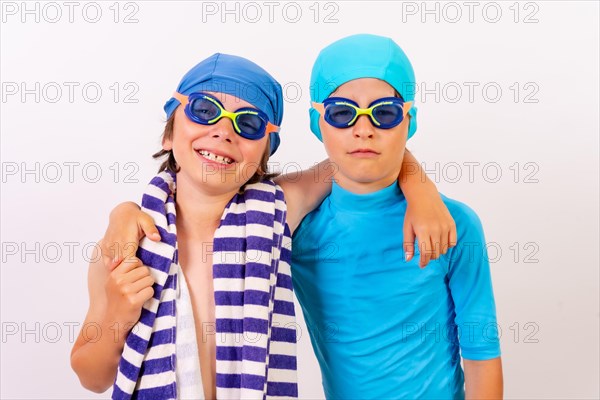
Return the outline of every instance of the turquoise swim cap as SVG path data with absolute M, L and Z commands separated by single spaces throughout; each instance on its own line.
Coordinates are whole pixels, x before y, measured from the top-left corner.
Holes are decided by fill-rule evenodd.
M 391 85 L 402 97 L 406 101 L 414 101 L 416 89 L 415 77 L 412 65 L 403 50 L 390 38 L 368 34 L 358 34 L 343 38 L 331 44 L 322 50 L 314 64 L 311 76 L 311 101 L 321 103 L 330 96 L 333 91 L 346 82 L 361 78 L 376 78 L 384 81 Z M 319 113 L 312 106 L 309 111 L 311 122 L 311 130 L 321 142 L 322 138 L 319 126 Z M 412 137 L 417 130 L 416 108 L 414 104 L 409 113 L 410 119 L 408 131 L 408 138 Z

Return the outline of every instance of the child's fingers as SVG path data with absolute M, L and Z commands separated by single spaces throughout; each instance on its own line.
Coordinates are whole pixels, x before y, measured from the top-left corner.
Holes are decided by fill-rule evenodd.
M 456 226 L 454 223 L 451 227 L 449 235 L 449 247 L 453 247 L 456 246 L 457 242 L 457 231 Z
M 442 254 L 447 254 L 448 250 L 456 244 L 454 243 L 453 245 L 452 241 L 453 235 L 456 235 L 456 229 L 454 224 L 451 224 L 442 234 L 442 239 L 443 243 L 442 250 Z
M 105 264 L 108 268 L 110 263 L 118 263 L 122 258 L 123 253 L 117 250 L 117 243 L 112 242 L 108 241 L 103 237 L 99 242 L 99 248 L 102 255 L 105 260 Z
M 447 244 L 445 240 L 443 239 L 444 235 L 447 237 L 444 233 L 440 232 L 438 236 L 436 238 L 436 249 L 437 255 L 436 259 L 441 257 L 445 252 L 445 247 Z
M 147 277 L 151 277 L 151 273 L 149 268 L 148 267 L 143 265 L 140 265 L 126 273 L 125 277 L 125 281 L 128 282 L 135 282 L 143 278 Z
M 138 258 L 134 257 L 127 257 L 114 269 L 114 273 L 118 275 L 121 274 L 126 274 L 136 268 L 143 265 L 141 261 Z
M 439 258 L 441 254 L 441 233 L 436 231 L 432 233 L 431 238 L 431 260 L 435 260 Z
M 152 286 L 148 286 L 143 289 L 136 294 L 134 295 L 136 303 L 139 304 L 143 305 L 146 301 L 154 296 L 154 290 Z
M 449 247 L 448 243 L 449 233 L 443 232 L 441 236 L 440 237 L 440 251 L 441 255 L 445 255 L 447 252 Z
M 158 229 L 157 229 L 153 219 L 147 213 L 142 213 L 138 219 L 138 224 L 141 230 L 145 236 L 152 240 L 156 242 L 160 241 L 161 238 Z
M 431 244 L 429 237 L 426 237 L 426 239 L 419 239 L 420 259 L 419 264 L 420 268 L 424 268 L 429 262 L 431 258 L 431 252 L 430 248 Z
M 121 257 L 117 257 L 111 258 L 112 257 L 103 256 L 104 263 L 109 272 L 114 270 L 122 261 Z
M 129 289 L 130 293 L 138 293 L 144 289 L 148 287 L 152 287 L 154 283 L 154 279 L 150 276 L 145 276 L 130 284 Z
M 405 220 L 403 231 L 403 247 L 405 255 L 405 261 L 409 261 L 413 258 L 414 254 L 414 248 L 415 236 L 414 231 L 412 225 Z
M 135 240 L 124 240 L 120 242 L 119 241 L 120 245 L 121 251 L 123 255 L 123 258 L 128 258 L 135 257 L 137 250 L 139 246 L 139 242 Z

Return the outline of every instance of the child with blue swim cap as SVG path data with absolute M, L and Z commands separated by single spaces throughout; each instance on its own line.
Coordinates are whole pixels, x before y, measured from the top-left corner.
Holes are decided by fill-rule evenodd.
M 476 213 L 463 203 L 441 196 L 456 223 L 458 244 L 422 270 L 414 260 L 407 261 L 400 249 L 404 240 L 397 230 L 406 218 L 407 204 L 405 195 L 396 183 L 408 139 L 416 132 L 417 124 L 414 102 L 415 75 L 411 63 L 400 47 L 391 38 L 362 34 L 342 38 L 323 49 L 314 64 L 311 77 L 311 131 L 323 142 L 331 162 L 337 166 L 331 193 L 316 210 L 308 215 L 293 235 L 292 278 L 321 370 L 325 394 L 328 399 L 360 398 L 364 399 L 421 398 L 454 399 L 466 397 L 471 398 L 502 398 L 502 373 L 494 298 L 483 230 Z
M 162 247 L 151 251 L 152 241 L 160 243 L 170 237 L 167 227 L 173 227 L 169 198 L 176 205 L 177 251 L 173 263 L 179 273 L 177 280 L 189 283 L 189 296 L 185 295 L 183 282 L 179 310 L 188 310 L 188 326 L 191 317 L 198 329 L 185 331 L 186 337 L 198 337 L 197 348 L 198 362 L 188 353 L 185 362 L 194 367 L 184 377 L 176 364 L 171 366 L 174 379 L 167 384 L 187 395 L 213 397 L 245 398 L 281 396 L 297 397 L 296 382 L 285 380 L 295 376 L 295 331 L 277 326 L 277 317 L 294 321 L 291 280 L 289 276 L 290 236 L 306 215 L 320 204 L 332 188 L 328 180 L 331 163 L 326 161 L 316 165 L 317 171 L 304 171 L 301 176 L 279 176 L 274 179 L 267 172 L 267 159 L 277 149 L 283 112 L 281 86 L 265 70 L 241 57 L 217 54 L 201 62 L 186 74 L 164 107 L 168 119 L 163 136 L 163 149 L 154 155 L 158 158 L 166 157 L 154 182 L 142 201 L 142 212 L 136 204 L 125 203 L 113 211 L 109 228 L 101 247 L 105 257 L 113 243 L 137 253 L 141 260 L 135 259 L 127 264 L 118 256 L 108 264 L 108 270 L 120 272 L 106 277 L 101 261 L 90 266 L 91 302 L 86 321 L 106 320 L 106 314 L 119 321 L 140 319 L 139 308 L 119 305 L 119 285 L 115 283 L 110 290 L 97 286 L 98 282 L 113 278 L 126 283 L 141 275 L 144 267 L 158 258 L 147 255 L 164 252 Z M 273 291 L 267 291 L 277 299 L 262 306 L 272 313 L 274 320 L 253 315 L 238 315 L 244 321 L 259 321 L 261 330 L 273 326 L 268 349 L 271 355 L 266 369 L 266 351 L 258 350 L 248 356 L 254 367 L 265 365 L 265 374 L 246 376 L 241 356 L 218 341 L 224 328 L 237 326 L 243 332 L 254 332 L 255 323 L 220 321 L 220 312 L 258 312 L 263 309 L 257 302 L 270 298 L 266 295 L 257 296 L 256 290 L 245 293 L 244 288 L 252 288 L 256 283 L 250 279 L 247 285 L 232 289 L 240 279 L 268 277 L 270 273 L 254 271 L 263 260 L 244 263 L 245 251 L 228 264 L 213 262 L 222 250 L 249 250 L 250 243 L 273 246 L 275 251 L 263 250 L 261 254 L 281 257 L 270 262 L 279 265 Z M 124 398 L 140 385 L 158 390 L 168 390 L 142 373 L 148 368 L 132 369 L 140 376 L 135 380 L 128 363 L 139 352 L 120 341 L 114 346 L 93 344 L 80 337 L 73 348 L 73 364 L 84 386 L 100 392 L 112 381 L 116 369 L 115 358 L 106 358 L 125 345 L 114 385 L 113 398 Z M 157 220 L 156 199 L 157 187 L 167 191 L 165 223 Z M 146 276 L 143 284 L 136 281 L 136 301 L 147 299 L 151 282 Z M 402 185 L 416 194 L 423 185 L 418 175 L 411 174 Z M 419 201 L 426 210 L 444 205 L 433 196 Z M 107 302 L 114 305 L 107 308 L 130 310 L 126 315 L 115 316 L 101 306 Z M 270 225 L 269 213 L 250 207 L 275 207 L 273 218 L 284 218 Z M 431 218 L 416 211 L 414 220 L 433 227 Z M 447 220 L 436 216 L 434 222 Z M 137 242 L 145 236 L 138 249 Z M 235 298 L 232 293 L 244 294 Z M 179 335 L 174 344 L 177 350 Z
M 102 331 L 101 340 L 90 339 L 83 328 L 73 348 L 72 365 L 83 386 L 95 392 L 103 392 L 112 386 L 112 399 L 148 398 L 152 399 L 225 398 L 260 399 L 278 397 L 296 398 L 298 394 L 296 378 L 296 330 L 288 328 L 295 320 L 289 261 L 291 240 L 283 191 L 266 173 L 268 156 L 277 150 L 283 112 L 281 85 L 262 68 L 247 59 L 225 54 L 216 54 L 199 63 L 185 75 L 164 107 L 168 120 L 163 134 L 162 149 L 154 158 L 166 158 L 142 197 L 142 210 L 149 215 L 155 241 L 145 239 L 133 246 L 134 255 L 118 256 L 107 265 L 96 256 L 89 269 L 90 307 L 84 324 L 95 323 Z

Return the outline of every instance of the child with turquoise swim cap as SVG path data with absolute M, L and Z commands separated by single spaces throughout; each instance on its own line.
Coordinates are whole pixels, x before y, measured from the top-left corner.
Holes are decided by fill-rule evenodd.
M 338 166 L 331 193 L 316 210 L 307 215 L 293 237 L 292 280 L 309 329 L 311 341 L 321 368 L 325 394 L 328 399 L 416 399 L 501 398 L 503 389 L 500 350 L 492 285 L 482 226 L 475 212 L 463 203 L 441 196 L 457 225 L 457 244 L 425 269 L 420 269 L 414 260 L 406 261 L 399 249 L 405 240 L 395 229 L 406 219 L 407 197 L 395 182 L 401 167 L 407 139 L 417 132 L 417 115 L 414 103 L 415 76 L 411 63 L 400 47 L 391 38 L 363 34 L 346 37 L 322 49 L 314 65 L 311 78 L 311 131 L 323 142 L 331 162 Z
M 203 119 L 198 115 L 190 115 L 189 105 L 193 99 L 202 99 L 203 94 L 211 94 L 219 100 L 221 96 L 240 97 L 251 106 L 265 113 L 269 122 L 278 127 L 282 117 L 281 87 L 277 83 L 265 78 L 264 73 L 248 74 L 249 68 L 227 63 L 222 58 L 205 60 L 195 67 L 183 78 L 174 95 L 164 106 L 168 119 L 164 137 L 167 144 L 176 139 L 172 131 L 173 116 L 183 112 L 198 123 L 211 125 L 208 118 Z M 321 203 L 331 190 L 331 183 L 326 182 L 332 166 L 328 160 L 315 166 L 318 172 L 304 171 L 301 176 L 278 176 L 273 180 L 283 191 L 287 205 L 286 228 L 290 233 L 294 232 L 304 217 Z M 420 174 L 409 173 L 401 177 L 400 181 L 405 191 L 413 193 L 420 200 L 414 202 L 413 222 L 415 226 L 425 227 L 422 231 L 416 230 L 420 240 L 439 241 L 441 235 L 446 243 L 451 243 L 453 222 L 430 180 L 423 184 Z M 113 243 L 127 252 L 136 251 L 138 242 L 144 234 L 154 241 L 159 237 L 158 232 L 150 216 L 140 211 L 136 204 L 126 203 L 119 206 L 112 212 L 109 228 L 102 242 L 103 255 L 114 251 Z M 214 134 L 231 130 L 225 137 L 238 146 L 252 140 L 248 137 L 252 132 L 238 132 L 235 117 L 223 118 L 214 125 L 219 127 Z M 163 146 L 163 150 L 155 155 L 168 158 L 161 167 L 176 171 L 181 157 L 173 146 Z M 276 135 L 272 131 L 264 140 L 269 140 L 270 144 L 264 154 L 263 161 L 277 149 L 278 140 L 280 133 L 278 129 Z M 263 162 L 249 181 L 256 178 L 259 183 L 270 178 L 266 173 Z M 228 103 L 222 101 L 225 114 L 239 112 L 234 100 Z M 216 177 L 234 189 L 235 185 L 219 170 Z M 419 262 L 425 265 L 430 258 L 436 258 L 440 255 L 434 252 L 422 256 Z M 238 187 L 241 191 L 250 177 L 238 175 Z M 233 162 L 233 171 L 240 157 L 229 157 Z M 211 293 L 211 287 L 203 285 L 203 293 Z M 414 235 L 411 224 L 407 224 L 409 234 Z M 203 248 L 203 258 L 209 252 L 211 248 Z M 314 182 L 314 176 L 322 177 L 320 182 Z M 286 306 L 286 310 L 293 315 L 293 308 Z M 404 253 L 401 241 L 398 250 Z M 409 241 L 407 248 L 411 249 L 413 241 Z M 273 90 L 260 90 L 265 87 L 275 88 Z M 228 149 L 226 141 L 220 144 Z M 110 264 L 118 263 L 119 257 Z M 247 84 L 252 90 L 246 92 Z M 204 113 L 209 109 L 200 108 Z M 436 249 L 440 253 L 447 251 Z M 397 170 L 396 179 L 400 176 Z M 411 258 L 407 251 L 407 259 Z

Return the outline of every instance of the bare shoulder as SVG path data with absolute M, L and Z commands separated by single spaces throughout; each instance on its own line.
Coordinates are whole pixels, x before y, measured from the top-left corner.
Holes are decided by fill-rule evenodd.
M 289 177 L 280 177 L 275 178 L 275 184 L 279 187 L 283 194 L 283 200 L 286 205 L 286 221 L 292 233 L 294 232 L 304 215 L 303 214 L 302 203 L 303 205 L 302 193 L 299 186 L 290 181 Z

